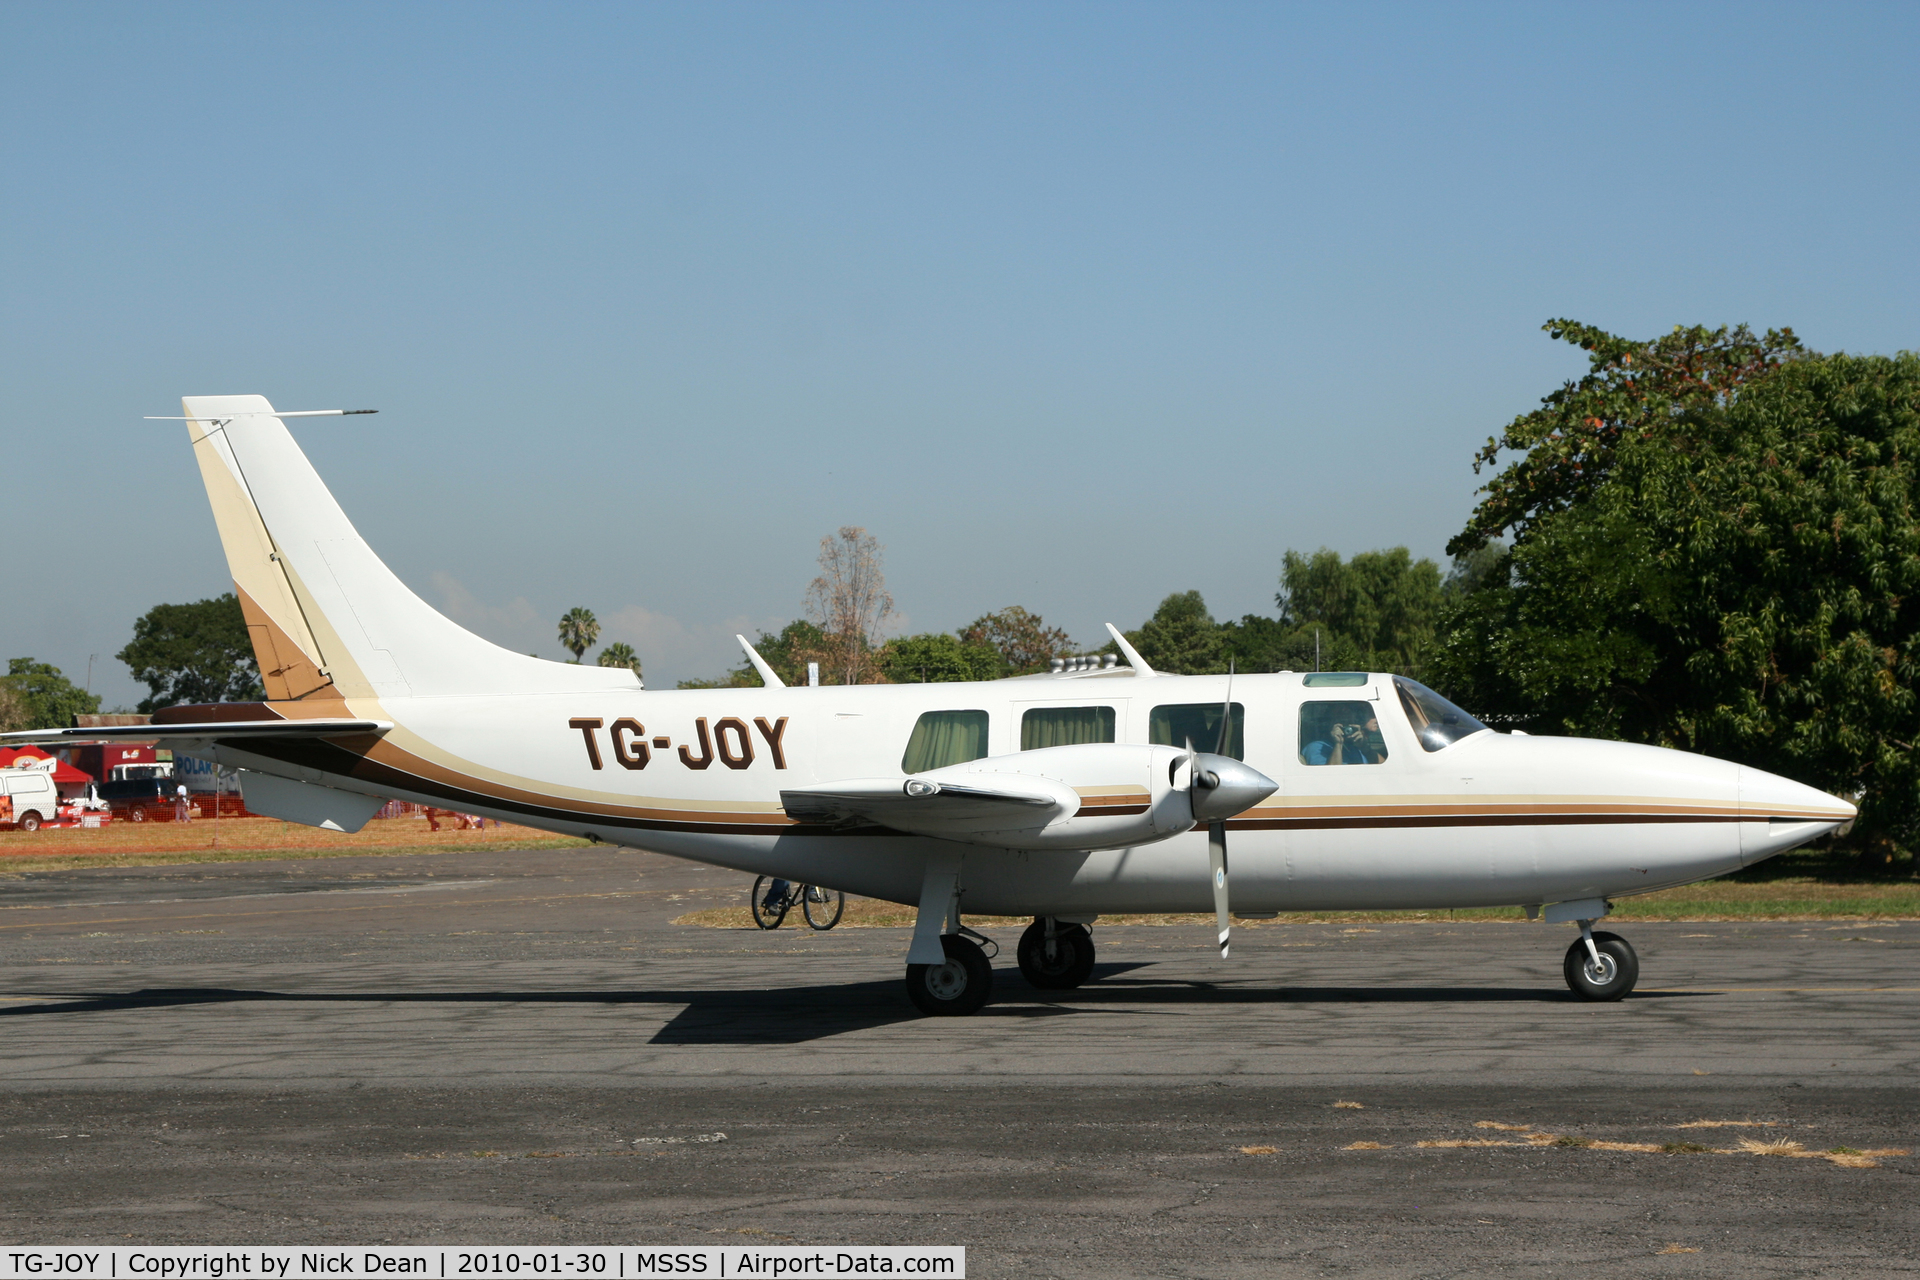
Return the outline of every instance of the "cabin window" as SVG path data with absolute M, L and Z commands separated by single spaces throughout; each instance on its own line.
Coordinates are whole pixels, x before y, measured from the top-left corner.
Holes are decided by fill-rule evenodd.
M 1150 743 L 1184 747 L 1190 742 L 1199 751 L 1214 752 L 1220 739 L 1220 725 L 1223 707 L 1218 703 L 1172 704 L 1153 707 L 1149 721 L 1149 739 Z M 1237 760 L 1245 760 L 1244 740 L 1245 720 L 1243 703 L 1231 705 L 1229 731 L 1223 753 Z
M 1299 761 L 1307 765 L 1377 764 L 1385 761 L 1388 754 L 1379 729 L 1376 703 L 1369 701 L 1309 701 L 1300 707 Z
M 1116 713 L 1112 707 L 1033 707 L 1024 712 L 1021 725 L 1021 751 L 1057 746 L 1114 742 L 1116 738 Z
M 1418 740 L 1425 751 L 1437 751 L 1471 734 L 1485 730 L 1487 726 L 1433 691 L 1414 681 L 1395 676 L 1394 685 Z
M 988 713 L 983 710 L 950 710 L 923 713 L 916 722 L 902 759 L 902 772 L 912 774 L 982 758 L 988 755 Z
M 1335 687 L 1364 687 L 1369 681 L 1369 674 L 1364 672 L 1315 672 L 1303 676 L 1303 685 L 1308 688 Z

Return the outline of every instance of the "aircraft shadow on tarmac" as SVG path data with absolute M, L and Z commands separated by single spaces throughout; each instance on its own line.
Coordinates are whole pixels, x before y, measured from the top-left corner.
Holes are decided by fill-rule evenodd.
M 762 990 L 698 989 L 492 991 L 370 991 L 302 992 L 217 988 L 150 988 L 127 992 L 99 992 L 0 1008 L 0 1018 L 145 1010 L 195 1005 L 247 1003 L 360 1003 L 681 1006 L 649 1041 L 655 1044 L 793 1044 L 920 1019 L 895 979 Z M 997 997 L 976 1018 L 1046 1018 L 1094 1013 L 1119 1013 L 1141 1006 L 1344 1004 L 1571 1003 L 1575 998 L 1565 989 L 1478 987 L 1272 987 L 1154 977 L 1134 972 L 1152 966 L 1140 964 L 1102 964 L 1089 986 L 1056 993 L 1032 989 L 1015 973 L 1001 974 Z M 1674 999 L 1684 993 L 1639 994 L 1632 999 Z

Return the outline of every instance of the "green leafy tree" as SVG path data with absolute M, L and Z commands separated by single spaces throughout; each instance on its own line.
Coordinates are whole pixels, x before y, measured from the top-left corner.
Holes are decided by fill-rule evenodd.
M 637 677 L 642 674 L 641 660 L 632 646 L 624 642 L 615 642 L 606 646 L 597 657 L 597 665 L 604 667 L 624 667 L 631 670 Z
M 1556 318 L 1542 327 L 1552 338 L 1576 345 L 1589 352 L 1590 372 L 1544 398 L 1540 408 L 1517 417 L 1499 437 L 1490 437 L 1473 461 L 1475 473 L 1496 464 L 1502 452 L 1520 455 L 1492 478 L 1464 530 L 1448 544 L 1448 554 L 1459 556 L 1508 531 L 1523 540 L 1535 523 L 1576 504 L 1607 481 L 1623 444 L 1666 437 L 1673 425 L 1704 409 L 1727 407 L 1746 385 L 1809 355 L 1791 329 L 1771 330 L 1758 339 L 1747 326 L 1714 328 L 1676 326 L 1671 333 L 1651 341 L 1635 341 L 1571 320 Z
M 1489 538 L 1478 545 L 1456 554 L 1441 590 L 1446 601 L 1455 602 L 1482 588 L 1506 581 L 1510 569 L 1509 549 L 1497 539 Z
M 807 684 L 807 662 L 823 662 L 828 649 L 827 637 L 821 628 L 802 618 L 789 623 L 777 633 L 761 632 L 754 647 L 788 686 L 798 686 Z M 751 663 L 744 661 L 721 678 L 681 680 L 676 688 L 759 687 L 763 682 Z
M 1222 653 L 1238 672 L 1259 672 L 1369 669 L 1368 654 L 1349 640 L 1320 624 L 1309 622 L 1293 625 L 1260 615 L 1247 615 L 1235 622 L 1221 624 Z
M 1074 646 L 1064 630 L 1047 626 L 1041 616 L 1016 605 L 982 616 L 958 631 L 962 645 L 988 647 L 1000 656 L 999 676 L 1029 674 L 1048 670 L 1052 659 L 1073 654 Z
M 1669 745 L 1737 760 L 1860 800 L 1859 839 L 1888 851 L 1920 838 L 1920 695 L 1920 523 L 1915 517 L 1920 451 L 1920 356 L 1822 356 L 1803 350 L 1787 330 L 1755 342 L 1745 329 L 1687 330 L 1644 344 L 1565 325 L 1595 355 L 1590 383 L 1550 396 L 1541 413 L 1553 416 L 1577 396 L 1616 396 L 1621 411 L 1584 427 L 1593 444 L 1572 465 L 1564 433 L 1508 430 L 1524 454 L 1497 477 L 1454 548 L 1469 551 L 1503 528 L 1515 536 L 1503 565 L 1462 595 L 1446 621 L 1439 660 L 1441 685 L 1471 706 L 1522 727 Z
M 0 733 L 30 730 L 35 727 L 32 723 L 32 710 L 26 699 L 16 690 L 6 678 L 0 676 Z
M 227 594 L 186 604 L 156 605 L 134 623 L 133 640 L 116 655 L 150 691 L 137 707 L 144 714 L 170 705 L 262 700 L 265 696 L 250 636 L 236 594 Z
M 1355 667 L 1420 676 L 1430 655 L 1443 603 L 1442 580 L 1437 564 L 1429 559 L 1414 560 L 1405 546 L 1358 554 L 1345 561 L 1336 552 L 1323 548 L 1309 556 L 1290 550 L 1283 555 L 1282 590 L 1276 597 L 1281 623 L 1297 631 L 1318 624 L 1337 640 Z
M 1147 663 L 1156 670 L 1182 674 L 1202 674 L 1227 671 L 1227 664 L 1220 627 L 1209 614 L 1200 591 L 1188 591 L 1168 595 L 1139 630 L 1128 634 L 1129 640 Z
M 0 698 L 0 709 L 14 721 L 14 728 L 21 730 L 72 727 L 74 715 L 95 713 L 99 710 L 100 698 L 72 685 L 57 667 L 26 657 L 10 659 Z
M 880 666 L 887 680 L 896 683 L 971 681 L 998 679 L 1002 675 L 1005 664 L 1001 652 L 988 645 L 968 642 L 953 634 L 929 633 L 890 640 L 880 651 Z
M 597 642 L 600 632 L 600 626 L 592 611 L 582 607 L 575 607 L 567 612 L 559 622 L 558 637 L 564 648 L 573 653 L 575 664 L 582 660 L 585 652 Z

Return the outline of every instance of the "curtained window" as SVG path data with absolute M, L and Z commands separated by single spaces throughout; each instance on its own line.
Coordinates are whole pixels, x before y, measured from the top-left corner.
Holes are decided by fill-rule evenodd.
M 1198 751 L 1213 752 L 1219 739 L 1222 703 L 1161 705 L 1152 709 L 1149 722 L 1149 739 L 1150 743 L 1184 747 L 1189 741 Z M 1245 760 L 1244 736 L 1245 724 L 1244 705 L 1235 703 L 1231 705 L 1230 718 L 1231 722 L 1224 754 L 1238 760 Z
M 915 725 L 903 756 L 902 769 L 904 773 L 913 774 L 982 758 L 988 755 L 988 713 L 983 710 L 930 711 L 921 715 Z
M 1110 743 L 1116 740 L 1116 713 L 1112 707 L 1034 707 L 1024 713 L 1021 726 L 1021 750 L 1090 743 Z

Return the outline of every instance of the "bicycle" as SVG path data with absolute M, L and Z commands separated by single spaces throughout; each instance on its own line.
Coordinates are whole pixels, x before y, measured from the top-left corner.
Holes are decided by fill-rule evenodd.
M 751 909 L 756 924 L 763 930 L 777 929 L 793 906 L 800 906 L 809 927 L 819 931 L 831 929 L 838 923 L 844 910 L 845 893 L 819 886 L 794 883 L 766 876 L 756 878 L 751 901 Z

